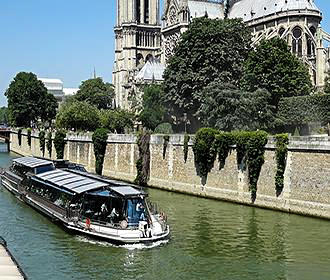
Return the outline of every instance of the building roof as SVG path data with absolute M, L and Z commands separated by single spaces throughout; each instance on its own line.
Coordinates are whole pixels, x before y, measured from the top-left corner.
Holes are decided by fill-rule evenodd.
M 277 13 L 289 11 L 302 10 L 312 11 L 320 13 L 320 11 L 315 4 L 313 0 L 276 0 L 278 1 L 270 0 L 259 0 L 255 1 L 247 0 L 242 0 L 235 3 L 230 10 L 229 15 L 230 18 L 241 18 L 245 21 L 249 21 L 260 18 L 265 17 Z
M 190 13 L 191 18 L 193 18 L 205 16 L 205 14 L 207 14 L 209 18 L 213 19 L 218 18 L 224 18 L 224 14 L 223 7 L 220 3 L 202 0 L 197 1 L 195 0 L 188 0 L 188 5 Z
M 163 81 L 163 75 L 165 68 L 166 67 L 162 64 L 158 62 L 152 62 L 148 61 L 142 68 L 139 72 L 136 77 L 138 79 L 144 80 L 148 80 Z
M 79 194 L 89 191 L 99 189 L 108 186 L 108 184 L 100 181 L 96 180 L 67 171 L 57 169 L 52 171 L 46 172 L 40 174 L 35 176 L 31 179 L 35 179 L 40 180 L 51 184 L 57 187 Z
M 75 95 L 79 89 L 80 88 L 63 88 L 63 92 L 65 96 L 70 95 Z
M 48 90 L 55 90 L 62 91 L 63 89 L 63 82 L 59 79 L 40 78 L 37 78 L 41 81 L 42 81 L 47 89 Z
M 28 167 L 33 168 L 41 166 L 49 165 L 50 164 L 54 164 L 50 161 L 49 161 L 37 158 L 31 157 L 20 157 L 22 158 L 17 158 L 13 160 L 13 162 L 18 164 L 23 165 Z

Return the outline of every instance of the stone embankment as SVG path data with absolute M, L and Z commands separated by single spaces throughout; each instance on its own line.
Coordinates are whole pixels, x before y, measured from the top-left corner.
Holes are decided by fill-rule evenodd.
M 257 197 L 253 205 L 259 207 L 306 215 L 315 216 L 330 219 L 330 137 L 292 137 L 290 140 L 289 149 L 284 177 L 284 188 L 280 195 L 276 196 L 275 181 L 276 167 L 274 140 L 270 138 L 265 153 L 265 162 L 262 168 L 258 183 Z M 163 147 L 164 137 L 159 135 L 152 135 L 150 146 L 150 178 L 149 185 L 153 187 L 173 191 L 249 205 L 252 204 L 249 189 L 247 171 L 243 171 L 238 168 L 236 162 L 236 153 L 234 149 L 227 159 L 224 168 L 220 170 L 217 162 L 208 176 L 206 184 L 202 186 L 200 177 L 196 175 L 194 159 L 192 148 L 192 141 L 190 141 L 187 162 L 184 162 L 184 135 L 172 135 L 167 148 L 165 158 L 163 158 Z M 104 175 L 110 176 L 117 179 L 133 182 L 136 176 L 136 170 L 135 163 L 138 158 L 138 149 L 135 135 L 109 135 L 103 171 Z M 66 159 L 84 165 L 89 171 L 93 172 L 95 168 L 95 160 L 91 135 L 68 135 L 64 154 Z M 26 133 L 22 132 L 22 143 L 19 147 L 17 131 L 11 134 L 11 150 L 22 155 L 28 155 L 41 156 L 38 135 L 33 132 L 31 148 L 28 144 Z M 52 157 L 57 155 L 53 148 Z M 48 151 L 44 156 L 48 157 Z

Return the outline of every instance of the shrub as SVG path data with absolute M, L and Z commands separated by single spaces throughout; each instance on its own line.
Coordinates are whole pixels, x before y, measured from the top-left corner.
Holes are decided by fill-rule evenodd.
M 52 131 L 48 132 L 47 137 L 47 142 L 46 144 L 47 150 L 49 154 L 49 158 L 53 157 L 52 156 L 52 132 L 50 132 Z
M 44 132 L 43 130 L 39 132 L 39 136 L 40 150 L 42 154 L 43 158 L 44 157 L 45 151 L 45 130 Z
M 18 137 L 18 142 L 19 146 L 21 146 L 22 138 L 22 129 L 18 129 L 18 135 L 17 133 Z
M 28 128 L 27 131 L 27 139 L 29 147 L 31 147 L 31 139 L 32 141 L 31 137 L 32 138 L 31 134 L 32 132 L 31 128 Z
M 104 128 L 98 128 L 93 134 L 92 139 L 94 147 L 95 161 L 95 172 L 100 175 L 102 175 L 103 166 L 106 149 L 107 143 L 108 134 L 108 130 Z
M 162 123 L 160 124 L 155 128 L 154 133 L 159 134 L 173 134 L 173 129 L 171 124 L 169 123 Z
M 276 144 L 276 152 L 275 150 L 276 155 L 277 171 L 275 177 L 275 181 L 276 191 L 277 197 L 281 193 L 284 187 L 284 174 L 286 166 L 286 164 L 288 149 L 289 139 L 287 134 L 277 134 L 276 136 L 275 134 Z
M 136 180 L 135 178 L 135 183 L 142 186 L 146 186 L 148 182 L 150 175 L 150 133 L 148 132 L 142 132 L 138 134 L 137 144 L 139 149 L 139 157 L 136 163 L 137 173 Z
M 64 130 L 59 130 L 55 132 L 54 143 L 55 149 L 56 151 L 57 159 L 63 159 L 64 157 L 64 149 L 65 145 L 66 131 Z

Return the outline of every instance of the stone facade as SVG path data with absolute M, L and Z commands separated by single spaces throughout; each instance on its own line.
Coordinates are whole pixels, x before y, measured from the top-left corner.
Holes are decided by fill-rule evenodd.
M 289 150 L 284 178 L 284 188 L 280 196 L 276 196 L 275 184 L 276 164 L 274 146 L 270 138 L 265 154 L 265 162 L 262 168 L 258 183 L 257 197 L 253 205 L 260 207 L 330 219 L 330 137 L 312 138 L 297 137 L 290 139 Z M 165 159 L 163 159 L 163 136 L 152 135 L 151 139 L 150 176 L 149 185 L 153 187 L 178 192 L 204 197 L 234 202 L 252 206 L 248 183 L 247 173 L 240 171 L 237 167 L 235 150 L 229 155 L 224 168 L 220 171 L 218 162 L 209 174 L 205 185 L 201 185 L 201 179 L 196 174 L 192 144 L 190 140 L 187 163 L 184 163 L 183 143 L 184 135 L 172 135 L 166 152 Z M 104 175 L 118 179 L 133 182 L 136 176 L 136 170 L 135 163 L 138 157 L 138 150 L 135 135 L 109 135 L 103 171 Z M 95 160 L 91 135 L 69 135 L 64 154 L 67 159 L 84 165 L 89 171 L 94 172 L 95 166 Z M 40 156 L 38 134 L 33 134 L 32 145 L 28 146 L 26 133 L 22 133 L 22 145 L 18 146 L 17 133 L 13 132 L 11 136 L 11 150 L 22 155 L 29 155 Z M 53 150 L 53 159 L 56 155 L 55 150 Z
M 210 18 L 242 18 L 251 29 L 254 46 L 264 38 L 268 39 L 278 36 L 286 40 L 292 51 L 308 65 L 313 84 L 318 88 L 323 88 L 326 75 L 330 68 L 330 48 L 325 47 L 324 41 L 330 41 L 330 34 L 324 31 L 320 26 L 322 18 L 322 13 L 316 6 L 313 0 L 281 0 L 277 1 L 257 0 L 165 0 L 161 26 L 157 19 L 159 14 L 159 5 L 153 4 L 156 0 L 144 0 L 149 3 L 149 13 L 153 19 L 147 23 L 139 22 L 137 17 L 131 16 L 139 13 L 136 9 L 141 0 L 118 0 L 117 24 L 115 28 L 116 40 L 116 53 L 115 66 L 113 74 L 113 82 L 116 88 L 116 101 L 119 106 L 125 108 L 130 108 L 128 97 L 130 93 L 139 91 L 139 85 L 150 82 L 136 79 L 136 78 L 144 63 L 150 59 L 155 59 L 165 65 L 169 57 L 173 55 L 174 49 L 181 36 L 188 28 L 189 23 L 195 18 L 207 15 Z M 150 41 L 149 36 L 157 38 L 154 44 L 148 45 L 140 42 Z M 125 2 L 129 9 L 121 9 Z M 141 41 L 137 34 L 143 34 Z

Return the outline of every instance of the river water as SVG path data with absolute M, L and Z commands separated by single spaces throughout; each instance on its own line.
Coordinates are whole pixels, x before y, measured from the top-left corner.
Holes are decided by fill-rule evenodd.
M 168 215 L 172 234 L 169 242 L 155 245 L 152 249 L 141 246 L 116 247 L 104 242 L 100 242 L 73 235 L 69 233 L 20 201 L 2 187 L 0 187 L 0 235 L 6 239 L 9 247 L 31 280 L 113 279 L 154 279 L 158 280 L 169 279 L 192 279 L 269 280 L 274 279 L 319 280 L 330 279 L 330 221 L 322 220 L 244 206 L 151 189 L 148 190 L 152 201 L 157 202 Z M 0 153 L 0 166 L 4 168 L 10 165 L 13 154 Z

